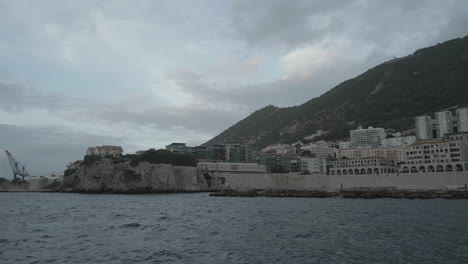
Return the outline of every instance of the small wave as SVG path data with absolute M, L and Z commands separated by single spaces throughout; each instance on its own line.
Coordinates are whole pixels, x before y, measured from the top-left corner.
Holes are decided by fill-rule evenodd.
M 138 223 L 130 223 L 122 225 L 122 227 L 127 228 L 133 228 L 142 226 Z

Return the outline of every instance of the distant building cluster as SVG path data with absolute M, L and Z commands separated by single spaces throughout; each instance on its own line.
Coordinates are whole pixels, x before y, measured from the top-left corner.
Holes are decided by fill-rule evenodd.
M 443 138 L 445 134 L 463 132 L 468 132 L 468 107 L 464 108 L 459 108 L 455 110 L 455 115 L 453 115 L 453 112 L 449 110 L 437 112 L 434 114 L 434 118 L 428 115 L 418 116 L 415 118 L 416 132 L 417 138 L 423 140 L 441 138 Z
M 349 141 L 317 141 L 306 144 L 299 142 L 292 144 L 272 144 L 258 151 L 248 145 L 234 142 L 223 144 L 190 147 L 183 143 L 172 143 L 166 146 L 166 150 L 175 153 L 183 153 L 192 155 L 198 161 L 197 170 L 204 172 L 258 173 L 283 173 L 345 175 L 387 174 L 394 173 L 420 173 L 468 171 L 468 108 L 459 108 L 452 111 L 440 111 L 433 114 L 434 118 L 428 115 L 415 117 L 415 128 L 416 136 L 407 131 L 402 133 L 377 127 L 364 128 L 360 126 L 350 132 Z M 116 146 L 98 146 L 88 148 L 87 155 L 114 156 L 122 155 L 123 151 L 122 147 Z M 139 151 L 135 154 L 140 154 L 145 151 Z

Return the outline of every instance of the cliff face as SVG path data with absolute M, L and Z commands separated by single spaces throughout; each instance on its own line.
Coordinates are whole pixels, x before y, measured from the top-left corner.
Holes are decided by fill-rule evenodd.
M 178 192 L 204 191 L 219 190 L 223 188 L 224 179 L 206 175 L 198 174 L 195 167 L 174 166 L 169 164 L 151 164 L 147 162 L 141 162 L 135 166 L 131 166 L 129 161 L 125 162 L 116 163 L 109 159 L 104 159 L 91 165 L 79 165 L 72 169 L 70 173 L 65 176 L 63 186 L 65 191 L 82 192 L 108 192 L 123 193 Z

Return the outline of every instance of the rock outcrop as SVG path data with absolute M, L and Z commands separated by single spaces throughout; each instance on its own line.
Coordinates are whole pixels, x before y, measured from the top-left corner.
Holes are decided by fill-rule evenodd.
M 121 162 L 116 162 L 111 159 L 103 159 L 99 161 L 88 165 L 81 164 L 74 167 L 64 177 L 63 190 L 74 192 L 87 192 L 129 193 L 146 193 L 169 192 L 186 192 L 221 190 L 225 180 L 220 177 L 198 174 L 195 167 L 175 166 L 168 164 L 152 164 L 148 162 L 140 162 L 137 166 L 132 166 L 129 161 Z

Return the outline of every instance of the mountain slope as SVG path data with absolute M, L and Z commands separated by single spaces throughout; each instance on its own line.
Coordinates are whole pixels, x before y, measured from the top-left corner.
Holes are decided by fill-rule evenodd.
M 344 82 L 317 98 L 312 99 L 299 106 L 284 108 L 268 106 L 255 112 L 204 144 L 208 145 L 235 141 L 250 144 L 258 148 L 262 148 L 269 144 L 280 142 L 289 143 L 299 140 L 306 136 L 313 134 L 318 130 L 324 130 L 330 132 L 322 139 L 336 139 L 349 137 L 349 129 L 354 129 L 358 124 L 376 126 L 401 130 L 411 128 L 414 124 L 414 116 L 432 112 L 459 104 L 464 104 L 468 102 L 468 37 L 464 37 L 426 48 L 421 49 L 408 56 L 383 63 L 354 78 Z

